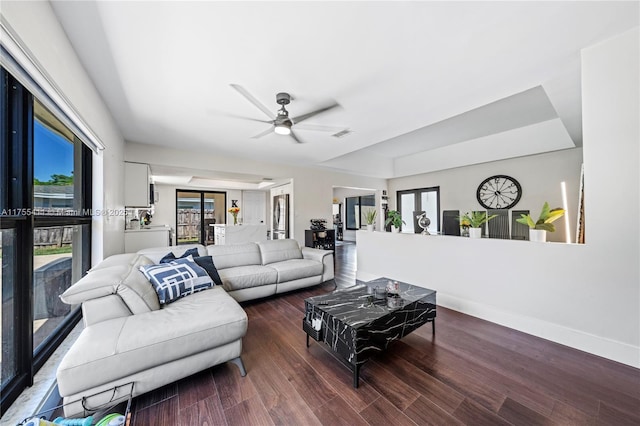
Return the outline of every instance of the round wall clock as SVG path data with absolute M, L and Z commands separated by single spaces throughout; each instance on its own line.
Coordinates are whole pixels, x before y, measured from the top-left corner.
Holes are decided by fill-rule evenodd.
M 487 209 L 508 209 L 514 207 L 520 199 L 522 194 L 521 186 L 517 180 L 511 177 L 504 175 L 495 175 L 486 179 L 478 186 L 477 193 L 477 199 L 480 204 Z

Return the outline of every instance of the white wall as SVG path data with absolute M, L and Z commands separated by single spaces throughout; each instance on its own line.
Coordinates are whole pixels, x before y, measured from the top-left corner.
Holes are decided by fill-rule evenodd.
M 151 164 L 238 173 L 257 174 L 272 178 L 276 181 L 291 178 L 293 183 L 293 237 L 304 246 L 304 230 L 309 229 L 310 219 L 322 217 L 330 219 L 332 214 L 333 187 L 386 188 L 386 180 L 352 175 L 324 170 L 311 167 L 295 167 L 255 161 L 200 152 L 192 152 L 155 146 L 150 150 L 148 145 L 128 142 L 125 146 L 125 161 L 143 162 Z
M 436 186 L 440 186 L 440 210 L 458 210 L 462 213 L 469 211 L 484 209 L 476 200 L 476 191 L 479 184 L 485 179 L 493 175 L 503 174 L 514 178 L 522 185 L 522 198 L 514 208 L 520 210 L 530 210 L 532 217 L 537 218 L 545 201 L 548 201 L 551 207 L 562 207 L 562 200 L 560 182 L 566 181 L 569 207 L 568 217 L 570 221 L 570 230 L 573 242 L 575 237 L 580 175 L 582 160 L 582 148 L 567 150 L 494 162 L 389 180 L 389 209 L 396 209 L 396 191 Z M 564 220 L 556 221 L 556 233 L 548 233 L 548 241 L 566 241 Z M 440 218 L 442 224 L 442 212 Z
M 58 21 L 49 3 L 44 1 L 32 2 L 3 1 L 0 12 L 31 53 L 74 108 L 107 148 L 99 154 L 93 156 L 93 209 L 123 210 L 123 151 L 124 141 L 110 113 L 83 67 Z M 95 263 L 104 257 L 124 251 L 124 215 L 107 217 L 95 216 L 93 222 L 92 245 L 92 262 Z
M 586 241 L 586 245 L 484 239 L 480 240 L 456 237 L 357 232 L 358 278 L 366 279 L 376 276 L 388 276 L 437 290 L 439 304 L 636 367 L 640 367 L 640 273 L 637 262 L 640 257 L 638 216 L 640 212 L 640 175 L 638 171 L 640 110 L 639 33 L 638 28 L 583 51 L 582 66 Z M 540 164 L 540 171 L 557 174 L 556 168 L 572 168 L 575 161 L 568 161 L 566 165 L 544 162 Z M 475 194 L 475 178 L 469 191 Z M 521 182 L 525 191 L 531 185 Z M 465 195 L 471 200 L 475 195 Z

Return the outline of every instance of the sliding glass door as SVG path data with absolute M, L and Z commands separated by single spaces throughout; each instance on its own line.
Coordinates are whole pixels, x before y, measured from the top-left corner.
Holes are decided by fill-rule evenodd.
M 189 244 L 198 243 L 207 245 L 214 244 L 214 239 L 213 224 L 226 224 L 226 193 L 222 192 L 189 190 L 176 190 L 176 222 L 177 244 Z

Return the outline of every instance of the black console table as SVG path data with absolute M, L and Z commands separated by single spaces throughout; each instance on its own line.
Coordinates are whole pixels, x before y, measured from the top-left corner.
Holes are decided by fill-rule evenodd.
M 335 230 L 326 229 L 324 230 L 305 230 L 305 246 L 308 247 L 329 250 L 335 250 Z

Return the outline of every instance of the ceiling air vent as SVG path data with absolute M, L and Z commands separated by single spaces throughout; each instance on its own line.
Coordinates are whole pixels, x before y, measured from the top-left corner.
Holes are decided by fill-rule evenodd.
M 341 138 L 350 134 L 352 131 L 348 129 L 346 129 L 339 132 L 332 135 L 332 136 L 337 138 Z

